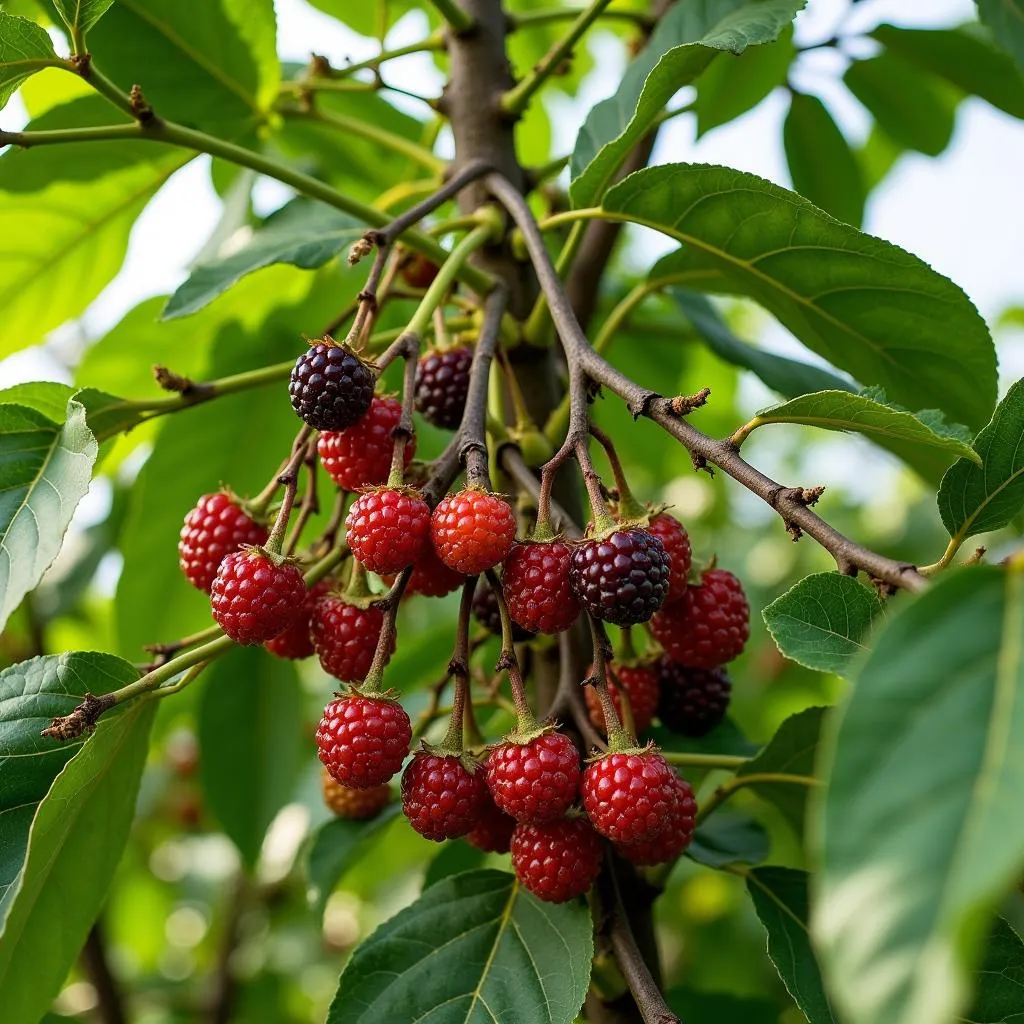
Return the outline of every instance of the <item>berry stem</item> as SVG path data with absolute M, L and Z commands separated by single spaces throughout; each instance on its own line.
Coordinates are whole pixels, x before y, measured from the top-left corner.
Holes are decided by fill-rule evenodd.
M 417 362 L 421 346 L 419 336 L 405 334 L 402 356 L 404 360 L 402 405 L 399 421 L 391 433 L 394 440 L 392 457 L 387 486 L 394 488 L 403 487 L 405 475 L 405 453 L 409 440 L 413 437 L 414 429 L 412 416 L 415 397 Z
M 277 479 L 277 483 L 284 486 L 284 496 L 269 537 L 263 547 L 265 551 L 272 555 L 281 555 L 287 527 L 297 492 L 299 470 L 308 455 L 309 441 L 312 429 L 306 424 L 299 432 L 293 444 L 292 454 L 284 470 Z
M 591 507 L 593 517 L 594 533 L 599 534 L 614 530 L 617 524 L 607 509 L 603 492 L 601 480 L 593 465 L 589 451 L 588 436 L 584 435 L 575 442 L 575 457 L 580 467 Z
M 155 655 L 158 660 L 150 669 L 154 669 L 165 663 L 180 651 L 198 644 L 205 643 L 222 635 L 221 629 L 217 626 L 212 626 L 204 630 L 169 643 L 163 644 L 159 643 L 145 646 L 144 650 Z
M 527 407 L 518 379 L 503 348 L 499 347 L 495 353 L 495 357 L 500 367 L 512 404 L 515 420 L 515 430 L 522 432 L 535 429 L 535 425 Z
M 690 767 L 704 769 L 736 770 L 748 762 L 749 758 L 731 755 L 720 755 L 662 751 L 662 755 L 668 763 L 684 767 Z
M 633 626 L 626 626 L 621 629 L 619 644 L 615 654 L 615 660 L 620 664 L 628 664 L 636 662 L 638 657 L 633 640 Z
M 382 244 L 377 250 L 365 285 L 358 295 L 355 316 L 345 339 L 345 345 L 357 351 L 363 351 L 365 337 L 371 329 L 384 300 L 378 293 L 382 290 L 386 296 L 397 270 L 397 260 L 393 260 L 387 274 L 383 286 L 379 286 L 390 254 L 390 247 Z M 350 263 L 354 259 L 350 255 Z
M 820 786 L 822 782 L 816 777 L 783 773 L 753 773 L 743 776 L 735 776 L 718 786 L 707 800 L 701 803 L 696 820 L 698 824 L 704 820 L 736 792 L 744 787 L 768 784 L 787 784 L 812 788 Z
M 479 577 L 471 577 L 463 585 L 454 647 L 448 670 L 455 683 L 451 714 L 448 729 L 438 749 L 438 753 L 458 755 L 463 752 L 464 722 L 464 713 L 469 700 L 469 631 L 473 597 Z
M 363 683 L 359 688 L 363 695 L 378 695 L 382 692 L 383 674 L 395 639 L 397 615 L 402 596 L 413 570 L 411 565 L 400 573 L 391 589 L 382 602 L 386 607 L 380 635 L 371 666 Z
M 615 753 L 636 748 L 638 743 L 631 730 L 623 726 L 615 707 L 608 685 L 607 674 L 607 661 L 611 653 L 611 648 L 602 624 L 588 613 L 588 617 L 592 639 L 592 651 L 594 671 L 592 684 L 597 694 L 605 722 L 609 751 Z
M 612 470 L 618 496 L 618 511 L 621 519 L 640 519 L 646 515 L 646 511 L 634 497 L 630 489 L 620 460 L 611 438 L 602 430 L 590 422 L 589 429 L 590 434 L 597 440 L 604 450 Z
M 517 723 L 516 735 L 527 736 L 537 733 L 539 725 L 531 709 L 526 695 L 521 672 L 512 637 L 512 623 L 510 618 L 501 583 L 494 570 L 490 569 L 486 572 L 487 579 L 495 595 L 502 626 L 502 645 L 496 671 L 505 671 L 508 677 L 516 712 Z
M 353 558 L 351 572 L 348 584 L 345 591 L 345 598 L 357 601 L 373 597 L 372 593 L 368 586 L 366 569 L 357 559 Z
M 303 531 L 311 516 L 320 512 L 317 482 L 317 470 L 315 448 L 311 443 L 307 447 L 303 465 L 306 470 L 307 480 L 307 489 L 305 493 L 296 519 L 284 548 L 285 554 L 291 557 L 298 546 Z

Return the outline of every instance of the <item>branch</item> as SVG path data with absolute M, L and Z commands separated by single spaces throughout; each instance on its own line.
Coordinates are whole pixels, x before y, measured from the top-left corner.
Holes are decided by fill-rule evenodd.
M 102 1024 L 127 1024 L 128 1019 L 120 986 L 111 968 L 107 952 L 102 920 L 97 920 L 90 930 L 81 954 L 83 967 L 96 992 L 97 1002 L 97 1015 Z
M 711 795 L 701 803 L 696 822 L 701 823 L 716 809 L 736 792 L 744 787 L 765 784 L 786 784 L 814 788 L 821 785 L 821 781 L 817 777 L 784 773 L 753 773 L 743 776 L 736 776 L 719 785 Z
M 802 489 L 784 487 L 747 463 L 729 440 L 715 440 L 690 425 L 673 411 L 673 401 L 634 383 L 594 351 L 580 327 L 550 259 L 539 228 L 525 200 L 509 182 L 494 173 L 485 180 L 488 187 L 509 212 L 523 236 L 570 367 L 570 374 L 581 373 L 620 397 L 635 418 L 644 414 L 678 440 L 690 453 L 696 466 L 715 465 L 757 495 L 778 512 L 787 529 L 805 532 L 833 555 L 840 573 L 858 569 L 896 587 L 919 592 L 928 582 L 911 564 L 895 561 L 858 545 L 833 528 L 806 505 Z M 574 428 L 570 411 L 570 435 Z
M 474 25 L 473 19 L 453 0 L 430 0 L 433 5 L 452 31 L 459 35 L 466 35 L 473 29 Z

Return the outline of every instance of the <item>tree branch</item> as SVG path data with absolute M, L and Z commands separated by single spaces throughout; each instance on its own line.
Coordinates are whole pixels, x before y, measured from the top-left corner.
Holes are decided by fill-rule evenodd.
M 90 930 L 81 954 L 82 965 L 96 992 L 97 1000 L 97 1015 L 102 1024 L 127 1024 L 128 1019 L 120 986 L 111 968 L 108 957 L 102 920 L 98 919 Z

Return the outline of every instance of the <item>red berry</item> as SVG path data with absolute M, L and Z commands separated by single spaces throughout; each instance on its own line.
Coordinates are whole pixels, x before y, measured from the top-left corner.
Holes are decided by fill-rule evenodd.
M 355 425 L 343 430 L 322 432 L 318 440 L 318 451 L 323 468 L 341 488 L 352 491 L 385 484 L 389 476 L 394 442 L 392 432 L 398 424 L 401 416 L 401 404 L 392 397 L 375 397 L 364 417 Z M 415 451 L 415 437 L 410 437 L 406 443 L 404 453 L 405 465 L 409 464 Z
M 516 876 L 527 889 L 542 900 L 555 903 L 561 903 L 587 892 L 599 875 L 603 854 L 603 846 L 595 830 L 584 819 L 563 819 L 544 823 L 521 823 L 516 826 L 511 839 L 511 859 Z
M 688 783 L 677 775 L 675 779 L 676 802 L 666 828 L 653 839 L 643 842 L 631 844 L 617 844 L 616 848 L 621 855 L 638 865 L 649 866 L 673 861 L 687 848 L 693 836 L 697 807 L 692 790 Z
M 364 680 L 372 663 L 384 620 L 384 612 L 378 608 L 363 608 L 350 604 L 340 597 L 327 596 L 315 604 L 310 624 L 310 631 L 314 649 L 325 672 L 344 682 L 354 683 Z M 393 642 L 389 656 L 395 651 Z
M 584 808 L 595 828 L 602 834 L 617 843 L 636 843 L 651 840 L 666 827 L 676 803 L 675 773 L 656 750 L 634 753 L 610 753 L 591 763 L 583 772 L 581 791 Z
M 497 596 L 491 586 L 485 582 L 477 586 L 472 603 L 472 613 L 477 622 L 495 636 L 502 637 L 502 625 Z M 512 641 L 516 643 L 528 641 L 535 637 L 535 633 L 525 629 L 513 620 L 511 626 Z
M 384 784 L 399 770 L 407 754 L 412 733 L 410 717 L 399 703 L 391 699 L 353 694 L 336 699 L 327 705 L 316 734 L 319 757 L 334 779 L 346 786 L 356 789 L 366 789 Z
M 515 819 L 501 811 L 494 803 L 488 791 L 478 822 L 465 836 L 468 843 L 485 852 L 505 853 L 509 851 L 512 832 L 516 825 Z
M 438 841 L 465 835 L 478 823 L 488 797 L 482 771 L 468 769 L 461 757 L 453 755 L 441 756 L 425 750 L 417 752 L 403 774 L 401 783 L 403 812 L 414 829 L 426 839 Z
M 425 289 L 433 282 L 439 270 L 438 266 L 428 258 L 420 253 L 415 252 L 402 264 L 401 273 L 404 282 L 413 288 Z
M 569 577 L 571 585 L 581 604 L 594 617 L 622 626 L 645 622 L 661 607 L 668 592 L 670 563 L 659 538 L 642 529 L 617 530 L 606 538 L 583 541 L 573 550 Z
M 297 359 L 291 374 L 289 392 L 292 405 L 299 417 L 314 429 L 336 431 L 349 427 L 359 421 L 367 411 L 373 397 L 375 378 L 368 366 L 348 348 L 329 341 L 323 341 L 314 345 Z
M 522 542 L 514 544 L 505 561 L 502 580 L 510 616 L 518 624 L 529 631 L 556 634 L 569 628 L 579 615 L 579 604 L 569 582 L 569 575 L 572 551 L 569 545 L 557 540 L 549 542 Z
M 322 771 L 321 784 L 324 803 L 336 816 L 351 820 L 366 820 L 378 816 L 391 800 L 391 791 L 387 783 L 365 789 L 354 789 L 344 785 L 333 778 L 325 766 Z
M 739 580 L 730 572 L 720 569 L 712 569 L 705 572 L 699 585 L 690 585 L 682 600 L 666 608 L 652 619 L 651 630 L 673 661 L 692 668 L 712 669 L 730 661 L 741 653 L 749 636 L 749 605 Z
M 275 637 L 288 627 L 302 612 L 306 589 L 301 569 L 290 563 L 278 564 L 260 549 L 252 548 L 229 554 L 221 563 L 211 589 L 211 606 L 214 620 L 235 643 L 249 645 L 262 643 Z
M 434 510 L 431 526 L 431 534 L 435 548 L 441 560 L 450 568 L 466 575 L 477 575 L 499 563 L 507 556 L 515 536 L 516 522 L 512 508 L 502 499 L 478 489 L 468 488 L 458 493 L 444 498 Z
M 299 616 L 281 633 L 264 644 L 265 648 L 275 656 L 287 659 L 297 660 L 309 657 L 315 652 L 310 632 L 310 622 L 316 603 L 329 592 L 333 584 L 332 579 L 322 579 L 307 591 Z
M 418 362 L 415 386 L 415 407 L 427 422 L 442 429 L 453 430 L 459 427 L 465 407 L 474 352 L 471 348 L 461 347 L 441 352 L 431 352 L 423 356 Z
M 491 749 L 486 766 L 487 785 L 498 808 L 520 821 L 545 821 L 560 818 L 575 800 L 580 776 L 580 756 L 571 739 L 563 733 L 549 731 L 524 743 L 507 741 Z
M 452 570 L 441 561 L 436 552 L 432 540 L 428 537 L 418 558 L 415 563 L 404 593 L 406 597 L 418 594 L 429 597 L 442 597 L 457 590 L 465 581 L 465 576 Z
M 624 718 L 620 692 L 617 683 L 621 684 L 629 699 L 633 720 L 634 732 L 638 734 L 649 728 L 658 705 L 659 687 L 659 676 L 655 666 L 649 664 L 617 665 L 613 663 L 609 666 L 610 672 L 608 683 L 613 702 L 620 719 Z M 584 691 L 590 718 L 592 722 L 602 733 L 606 732 L 604 717 L 596 690 L 593 686 L 587 686 Z
M 431 513 L 428 504 L 415 493 L 400 489 L 382 488 L 361 494 L 353 504 L 346 519 L 347 540 L 352 553 L 367 569 L 380 575 L 396 573 L 415 563 L 429 535 Z
M 697 737 L 707 734 L 724 719 L 731 698 L 731 684 L 728 676 L 723 668 L 708 670 L 687 668 L 674 662 L 666 656 L 660 659 L 658 667 L 661 684 L 661 690 L 658 707 L 658 715 L 664 726 L 673 732 L 688 736 Z
M 665 603 L 671 603 L 679 600 L 685 595 L 692 559 L 691 543 L 685 527 L 674 517 L 664 512 L 651 518 L 648 530 L 660 539 L 670 559 L 669 592 Z
M 227 554 L 237 552 L 241 547 L 262 545 L 267 539 L 267 529 L 251 519 L 239 505 L 227 494 L 219 492 L 201 496 L 196 505 L 186 516 L 181 530 L 178 547 L 180 567 L 191 584 L 202 591 L 209 592 L 221 562 Z

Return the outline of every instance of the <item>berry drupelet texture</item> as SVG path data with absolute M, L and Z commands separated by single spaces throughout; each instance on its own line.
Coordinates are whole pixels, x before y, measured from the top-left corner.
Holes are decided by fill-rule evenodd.
M 659 693 L 659 675 L 654 666 L 648 664 L 622 665 L 612 663 L 609 668 L 608 686 L 616 711 L 624 722 L 623 707 L 619 684 L 628 697 L 633 720 L 634 731 L 639 734 L 649 728 L 658 705 Z M 591 721 L 603 734 L 607 731 L 599 699 L 593 685 L 584 689 L 585 699 Z
M 338 431 L 350 427 L 361 419 L 370 407 L 375 383 L 374 375 L 364 362 L 346 347 L 320 341 L 298 358 L 292 371 L 289 388 L 292 406 L 302 420 L 317 430 Z
M 468 488 L 456 494 L 445 497 L 434 510 L 431 527 L 431 534 L 435 549 L 441 560 L 450 568 L 465 575 L 479 574 L 501 562 L 507 555 L 515 537 L 516 527 L 515 515 L 510 505 L 504 499 L 475 488 Z
M 431 352 L 420 358 L 417 367 L 414 401 L 416 410 L 431 424 L 441 429 L 454 430 L 459 427 L 465 407 L 474 353 L 472 348 L 460 347 L 441 352 Z
M 410 597 L 417 594 L 428 597 L 442 597 L 453 592 L 464 584 L 466 577 L 450 568 L 441 561 L 434 547 L 432 539 L 428 536 L 421 552 L 415 563 L 403 596 Z
M 422 750 L 417 752 L 403 773 L 401 787 L 403 812 L 413 828 L 424 838 L 437 842 L 464 835 L 479 823 L 488 798 L 482 772 L 467 767 L 459 756 L 453 755 L 444 756 Z
M 350 820 L 367 820 L 378 816 L 390 802 L 391 790 L 387 783 L 365 789 L 355 789 L 345 786 L 332 777 L 326 766 L 322 771 L 321 780 L 322 795 L 325 805 L 338 817 Z
M 412 731 L 409 715 L 398 702 L 385 698 L 355 694 L 334 699 L 327 705 L 316 734 L 319 758 L 335 780 L 350 788 L 365 789 L 383 785 L 399 771 L 408 752 Z
M 310 631 L 311 619 L 317 602 L 329 593 L 333 583 L 329 578 L 317 582 L 307 592 L 299 615 L 284 631 L 264 644 L 265 648 L 277 657 L 294 660 L 299 660 L 312 656 L 314 649 Z
M 229 554 L 221 563 L 211 588 L 211 610 L 216 622 L 233 641 L 245 645 L 260 644 L 279 635 L 301 614 L 306 594 L 306 588 L 302 573 L 296 565 L 286 562 L 280 564 L 256 547 Z
M 731 699 L 731 683 L 724 669 L 693 669 L 678 664 L 666 656 L 659 660 L 660 694 L 657 713 L 663 725 L 673 732 L 692 737 L 704 736 L 723 721 Z
M 679 521 L 667 513 L 661 513 L 651 518 L 648 529 L 651 534 L 658 537 L 670 559 L 669 589 L 666 603 L 672 603 L 683 598 L 685 594 L 692 562 L 692 552 L 688 533 Z
M 465 839 L 473 846 L 485 852 L 505 853 L 509 851 L 512 834 L 516 824 L 515 819 L 501 811 L 495 804 L 488 793 L 476 825 L 466 834 Z
M 489 584 L 484 583 L 477 586 L 472 603 L 472 613 L 477 622 L 495 636 L 502 637 L 502 625 L 497 596 Z M 535 637 L 535 633 L 525 629 L 513 620 L 511 633 L 513 642 L 517 643 L 527 641 Z
M 353 492 L 366 487 L 385 485 L 389 475 L 394 444 L 393 431 L 398 425 L 401 417 L 401 404 L 393 397 L 375 397 L 365 416 L 355 425 L 345 430 L 322 432 L 317 443 L 317 450 L 324 469 L 339 487 Z M 412 459 L 416 448 L 415 437 L 407 439 L 404 451 L 404 461 L 407 466 Z
M 650 866 L 675 860 L 686 848 L 692 839 L 696 820 L 697 806 L 691 786 L 677 774 L 674 783 L 676 800 L 672 814 L 664 830 L 651 840 L 630 844 L 616 844 L 616 848 L 621 855 L 639 866 Z
M 579 603 L 569 581 L 572 548 L 563 542 L 556 540 L 549 542 L 529 542 L 515 543 L 504 562 L 503 585 L 510 616 L 521 627 L 536 633 L 556 634 L 569 628 L 579 615 Z
M 519 823 L 512 834 L 510 851 L 513 869 L 520 882 L 537 897 L 548 902 L 561 903 L 583 894 L 589 890 L 599 874 L 603 857 L 603 847 L 600 838 L 588 822 L 582 819 L 563 819 L 544 823 Z
M 268 532 L 266 528 L 249 517 L 239 504 L 226 493 L 219 492 L 201 496 L 196 505 L 185 517 L 178 544 L 179 564 L 186 577 L 193 586 L 208 593 L 222 561 L 226 555 L 237 552 L 241 547 L 262 545 L 267 540 Z
M 563 733 L 548 731 L 524 743 L 504 742 L 491 749 L 486 764 L 487 786 L 498 808 L 520 821 L 545 821 L 561 817 L 575 801 L 580 777 L 580 756 L 571 739 Z
M 314 649 L 325 672 L 341 681 L 351 683 L 361 682 L 366 676 L 371 666 L 384 621 L 384 612 L 378 608 L 361 608 L 335 596 L 326 596 L 316 603 L 310 622 L 310 631 Z M 394 642 L 388 655 L 394 651 Z
M 418 494 L 403 489 L 381 488 L 362 493 L 354 502 L 346 519 L 347 541 L 353 554 L 367 569 L 380 575 L 396 573 L 413 564 L 419 556 L 429 536 L 431 512 L 428 505 Z
M 583 806 L 595 829 L 616 843 L 630 844 L 652 840 L 668 825 L 676 800 L 675 773 L 658 752 L 652 750 L 632 753 L 609 753 L 588 765 L 583 774 L 581 788 Z

